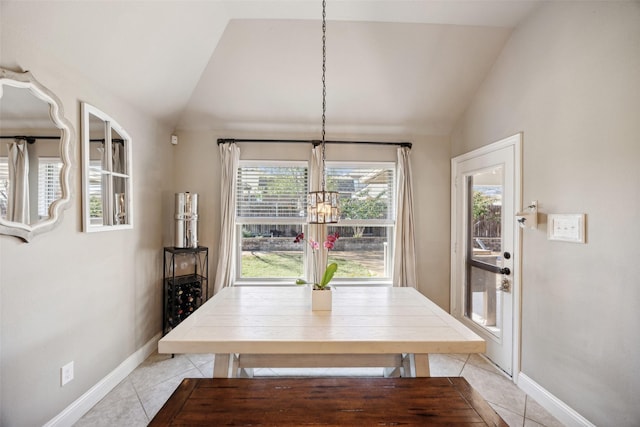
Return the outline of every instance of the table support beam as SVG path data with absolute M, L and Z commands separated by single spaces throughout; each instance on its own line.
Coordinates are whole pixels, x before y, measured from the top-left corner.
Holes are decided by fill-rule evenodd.
M 341 367 L 383 367 L 385 377 L 430 377 L 430 371 L 428 354 L 324 354 L 313 355 L 303 354 L 293 355 L 285 354 L 281 355 L 265 354 L 237 354 L 219 353 L 214 356 L 213 378 L 234 378 L 239 377 L 252 378 L 254 368 L 295 368 L 326 367 L 330 368 Z

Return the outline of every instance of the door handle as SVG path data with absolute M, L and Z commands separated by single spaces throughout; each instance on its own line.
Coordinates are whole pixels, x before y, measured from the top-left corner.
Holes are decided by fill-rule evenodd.
M 500 273 L 504 275 L 509 275 L 511 274 L 511 270 L 507 267 L 505 267 L 500 269 Z

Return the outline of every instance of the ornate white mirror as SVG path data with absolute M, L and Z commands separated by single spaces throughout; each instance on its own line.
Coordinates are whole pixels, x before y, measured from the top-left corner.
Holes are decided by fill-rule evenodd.
M 88 232 L 114 230 L 133 227 L 131 164 L 131 139 L 125 130 L 110 116 L 91 105 L 83 102 L 82 108 L 83 180 L 83 218 L 84 230 Z
M 72 164 L 72 146 L 74 139 L 74 133 L 71 124 L 64 116 L 62 104 L 54 94 L 35 80 L 29 72 L 20 73 L 0 68 L 0 233 L 19 237 L 27 241 L 39 234 L 51 229 L 60 222 L 63 210 L 68 206 L 71 197 L 70 184 L 70 172 Z

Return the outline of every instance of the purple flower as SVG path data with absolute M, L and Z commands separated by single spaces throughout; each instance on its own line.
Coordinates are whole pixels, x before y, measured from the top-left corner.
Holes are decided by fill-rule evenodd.
M 335 248 L 335 243 L 338 239 L 340 237 L 338 232 L 336 232 L 328 235 L 326 240 L 323 245 L 326 249 L 330 250 Z M 317 251 L 320 247 L 319 242 L 314 241 L 312 238 L 308 240 L 310 246 L 312 250 Z M 294 243 L 299 243 L 304 240 L 304 233 L 300 233 L 294 238 Z

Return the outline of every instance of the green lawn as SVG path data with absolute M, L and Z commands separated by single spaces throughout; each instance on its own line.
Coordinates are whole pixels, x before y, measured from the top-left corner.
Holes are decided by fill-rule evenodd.
M 302 253 L 274 252 L 269 253 L 261 252 L 243 252 L 242 259 L 242 276 L 246 278 L 255 277 L 268 277 L 299 278 L 303 278 L 302 263 Z M 357 277 L 371 277 L 373 276 L 366 267 L 356 261 L 342 258 L 331 253 L 330 262 L 338 263 L 338 269 L 334 277 L 350 278 Z

